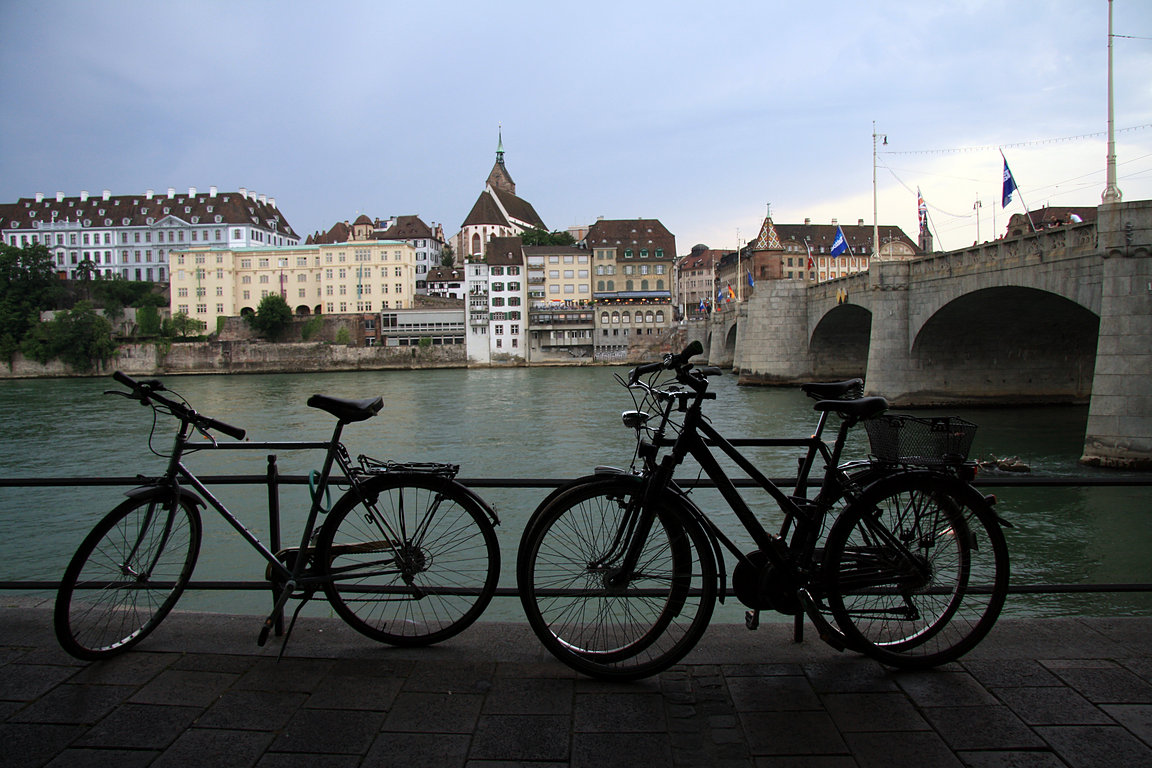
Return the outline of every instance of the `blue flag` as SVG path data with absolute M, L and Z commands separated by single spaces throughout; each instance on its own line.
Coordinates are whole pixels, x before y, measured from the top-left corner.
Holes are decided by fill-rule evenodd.
M 1003 180 L 1002 203 L 1002 208 L 1006 208 L 1011 201 L 1013 194 L 1018 188 L 1016 183 L 1007 163 L 1006 159 L 1004 159 Z
M 848 248 L 847 242 L 841 227 L 837 226 L 836 235 L 831 250 L 831 255 L 834 257 L 838 256 L 846 252 Z
M 754 287 L 755 284 L 753 276 L 750 270 L 747 273 L 747 280 L 749 287 Z

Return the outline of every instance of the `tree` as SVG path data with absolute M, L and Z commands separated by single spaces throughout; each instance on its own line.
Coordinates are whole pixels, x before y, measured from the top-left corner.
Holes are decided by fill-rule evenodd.
M 440 265 L 444 267 L 452 267 L 454 264 L 454 248 L 449 244 L 445 244 L 443 247 L 441 252 Z
M 0 352 L 9 362 L 13 353 L 30 330 L 38 324 L 40 311 L 55 308 L 57 299 L 61 294 L 61 284 L 54 272 L 52 258 L 47 248 L 42 243 L 21 248 L 0 244 Z
M 110 359 L 115 351 L 115 345 L 111 339 L 112 325 L 106 318 L 99 315 L 90 302 L 81 301 L 71 309 L 58 312 L 53 320 L 39 323 L 32 328 L 23 341 L 22 348 L 27 356 L 42 363 L 57 357 L 77 371 L 88 371 L 98 362 Z
M 569 246 L 575 244 L 575 239 L 570 233 L 566 232 L 554 231 L 550 233 L 538 228 L 525 230 L 520 236 L 524 246 Z
M 187 313 L 179 312 L 172 316 L 171 320 L 164 324 L 171 329 L 172 334 L 179 334 L 182 338 L 186 338 L 191 335 L 197 335 L 207 327 L 205 321 L 190 317 Z
M 255 314 L 248 316 L 248 321 L 256 331 L 269 340 L 275 340 L 281 336 L 286 328 L 291 325 L 293 314 L 291 308 L 279 293 L 268 293 L 261 301 Z

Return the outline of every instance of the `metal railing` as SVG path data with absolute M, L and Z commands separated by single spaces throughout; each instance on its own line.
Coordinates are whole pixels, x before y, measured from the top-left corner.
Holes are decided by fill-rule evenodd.
M 199 478 L 207 485 L 259 485 L 267 487 L 269 519 L 269 547 L 273 552 L 280 549 L 280 487 L 288 485 L 309 485 L 309 477 L 305 475 L 280 475 L 275 455 L 268 455 L 268 471 L 263 475 L 204 475 Z M 1152 475 L 1127 475 L 1111 477 L 1040 477 L 1022 474 L 1002 477 L 979 476 L 974 484 L 981 489 L 1007 488 L 1116 487 L 1152 487 Z M 1127 593 L 1152 592 L 1152 583 L 1131 582 L 1127 583 L 1063 584 L 1012 584 L 1009 589 L 1009 594 Z M 140 486 L 142 481 L 139 476 L 127 477 L 72 477 L 0 478 L 0 488 Z M 552 490 L 567 482 L 570 478 L 523 478 L 489 477 L 485 478 L 457 478 L 461 483 L 475 490 L 488 488 Z M 187 588 L 191 590 L 224 590 L 253 591 L 270 589 L 267 581 L 205 581 L 190 581 Z M 0 590 L 54 590 L 59 588 L 59 581 L 0 579 Z M 686 479 L 676 481 L 683 488 L 716 488 L 715 483 L 708 479 Z M 756 439 L 731 440 L 736 445 L 766 445 L 777 441 Z M 796 478 L 771 478 L 772 482 L 783 488 L 796 486 Z M 501 587 L 496 592 L 496 596 L 513 597 L 520 595 L 516 587 Z M 739 478 L 732 481 L 739 488 L 758 488 L 751 479 Z M 819 487 L 819 478 L 811 478 L 806 486 Z

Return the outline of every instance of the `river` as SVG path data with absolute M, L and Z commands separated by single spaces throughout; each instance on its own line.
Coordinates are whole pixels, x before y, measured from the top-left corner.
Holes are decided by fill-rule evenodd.
M 612 379 L 623 368 L 452 369 L 345 373 L 168 377 L 165 382 L 201 412 L 247 429 L 251 440 L 317 440 L 330 434 L 332 418 L 304 404 L 316 392 L 346 397 L 384 396 L 385 407 L 377 418 L 345 428 L 348 451 L 392 459 L 459 463 L 462 478 L 516 477 L 567 478 L 590 471 L 596 464 L 628 465 L 634 445 L 631 431 L 621 426 L 618 413 L 633 406 L 627 392 Z M 2 381 L 0 387 L 0 478 L 110 476 L 160 473 L 164 461 L 148 450 L 152 413 L 126 400 L 100 396 L 115 383 L 109 378 Z M 1013 584 L 1152 582 L 1152 488 L 998 488 L 1000 514 L 1017 527 L 1008 531 Z M 122 497 L 123 488 L 0 488 L 0 580 L 57 580 L 85 532 Z M 947 411 L 979 424 L 972 456 L 1017 456 L 1039 476 L 1115 476 L 1077 464 L 1088 410 L 1077 406 Z M 715 425 L 729 437 L 808 436 L 815 421 L 811 405 L 795 388 L 738 387 L 728 374 L 712 381 L 719 398 L 704 407 Z M 1005 612 L 1015 615 L 1152 615 L 1152 595 L 1012 595 Z M 262 579 L 263 563 L 224 523 L 206 516 L 205 539 L 195 575 L 197 579 Z M 522 525 L 546 490 L 484 489 L 480 493 L 498 510 L 503 557 L 502 586 L 514 586 L 514 558 Z M 263 474 L 267 463 L 261 451 L 198 453 L 188 463 L 199 474 Z M 268 597 L 256 592 L 199 592 L 186 594 L 180 607 L 251 613 L 264 612 Z M 262 539 L 267 534 L 265 494 L 262 488 L 224 486 L 218 493 Z M 294 485 L 281 491 L 286 542 L 306 512 L 306 489 Z M 789 476 L 795 472 L 795 450 L 749 449 L 770 476 Z M 320 464 L 320 452 L 292 452 L 278 457 L 282 474 L 305 474 Z M 496 598 L 484 618 L 518 620 L 523 616 L 515 598 Z M 160 422 L 153 446 L 162 452 L 170 446 L 170 423 Z M 743 608 L 733 603 L 718 610 L 717 621 L 741 621 Z M 698 490 L 696 499 L 706 510 L 718 508 L 716 494 Z M 851 455 L 865 454 L 862 429 Z M 770 516 L 774 508 L 763 503 L 755 508 Z

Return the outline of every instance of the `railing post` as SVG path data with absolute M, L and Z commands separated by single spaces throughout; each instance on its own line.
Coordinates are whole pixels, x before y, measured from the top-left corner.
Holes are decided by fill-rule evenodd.
M 267 472 L 266 479 L 268 491 L 269 537 L 270 548 L 273 553 L 279 552 L 281 548 L 281 534 L 279 500 L 278 488 L 279 482 L 277 459 L 276 454 L 268 454 L 267 459 Z M 283 610 L 281 607 L 274 617 L 274 631 L 277 636 L 281 636 L 283 632 Z M 278 596 L 273 590 L 273 598 L 274 604 Z

